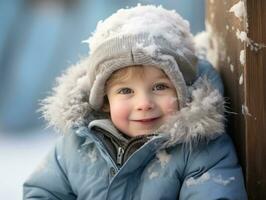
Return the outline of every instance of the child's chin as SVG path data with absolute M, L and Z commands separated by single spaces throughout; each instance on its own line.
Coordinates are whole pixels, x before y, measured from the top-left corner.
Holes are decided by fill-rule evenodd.
M 135 137 L 140 136 L 149 135 L 153 134 L 155 130 L 143 130 L 145 131 L 131 133 L 125 134 L 131 137 Z

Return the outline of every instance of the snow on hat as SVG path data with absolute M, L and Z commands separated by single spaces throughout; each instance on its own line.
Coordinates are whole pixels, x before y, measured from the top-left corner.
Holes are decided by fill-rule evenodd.
M 174 11 L 166 10 L 162 6 L 144 5 L 146 6 L 138 5 L 136 7 L 118 10 L 118 11 L 105 20 L 98 23 L 96 30 L 92 36 L 86 41 L 89 45 L 90 53 L 88 61 L 89 65 L 88 72 L 91 88 L 89 98 L 89 103 L 91 108 L 98 110 L 102 107 L 104 96 L 104 91 L 105 83 L 114 71 L 121 69 L 128 66 L 141 65 L 154 65 L 163 70 L 173 83 L 176 89 L 179 99 L 180 106 L 184 108 L 189 96 L 187 86 L 193 82 L 196 76 L 196 65 L 197 59 L 194 53 L 193 37 L 189 28 L 189 23 Z

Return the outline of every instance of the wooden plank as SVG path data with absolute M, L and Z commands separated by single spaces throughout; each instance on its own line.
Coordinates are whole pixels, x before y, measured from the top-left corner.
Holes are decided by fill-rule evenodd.
M 257 51 L 251 50 L 251 48 L 247 48 L 245 75 L 245 99 L 250 115 L 246 115 L 245 121 L 246 125 L 246 138 L 247 142 L 246 155 L 247 159 L 246 168 L 246 174 L 247 186 L 249 194 L 249 199 L 265 199 L 266 195 L 266 173 L 265 169 L 266 163 L 266 150 L 265 152 L 266 144 L 266 48 L 263 48 Z M 249 28 L 248 37 L 257 43 L 266 44 L 266 0 L 248 0 L 247 5 L 248 22 Z

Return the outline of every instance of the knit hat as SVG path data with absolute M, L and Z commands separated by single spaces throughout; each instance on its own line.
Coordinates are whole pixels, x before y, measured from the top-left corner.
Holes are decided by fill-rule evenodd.
M 96 30 L 92 36 L 86 41 L 89 45 L 90 53 L 88 60 L 88 72 L 91 88 L 89 96 L 89 106 L 95 110 L 99 110 L 103 104 L 105 83 L 114 71 L 130 66 L 139 65 L 153 65 L 163 70 L 175 86 L 179 99 L 180 107 L 184 107 L 189 97 L 187 86 L 193 83 L 196 76 L 196 65 L 197 59 L 194 53 L 193 38 L 189 28 L 189 23 L 174 11 L 167 10 L 160 6 L 147 5 L 145 6 L 139 5 L 135 7 L 126 9 L 121 9 L 105 20 L 98 23 Z

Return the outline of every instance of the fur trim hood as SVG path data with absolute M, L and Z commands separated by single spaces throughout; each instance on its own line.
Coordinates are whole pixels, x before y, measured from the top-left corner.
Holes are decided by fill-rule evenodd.
M 189 88 L 191 95 L 191 101 L 184 107 L 174 115 L 172 119 L 169 123 L 158 130 L 158 133 L 167 131 L 170 137 L 166 144 L 168 146 L 178 143 L 189 143 L 204 139 L 208 140 L 216 137 L 224 132 L 224 99 L 218 90 L 212 87 L 210 81 L 206 78 L 200 78 Z M 69 132 L 72 127 L 84 125 L 88 125 L 91 120 L 104 118 L 103 113 L 95 112 L 90 106 L 88 102 L 88 95 L 90 91 L 89 77 L 85 66 L 87 66 L 86 59 L 76 65 L 69 68 L 62 76 L 57 79 L 57 85 L 53 90 L 53 94 L 42 101 L 40 111 L 42 112 L 43 116 L 48 122 L 48 127 L 53 126 L 58 130 L 65 133 Z
M 165 144 L 167 147 L 182 143 L 187 144 L 191 147 L 191 145 L 197 144 L 201 141 L 208 141 L 214 139 L 219 136 L 225 131 L 224 116 L 224 100 L 221 94 L 218 89 L 214 89 L 208 80 L 206 79 L 199 78 L 195 84 L 190 87 L 191 97 L 191 101 L 188 105 L 177 112 L 167 124 L 158 129 L 158 133 L 163 132 L 167 134 L 169 138 Z

